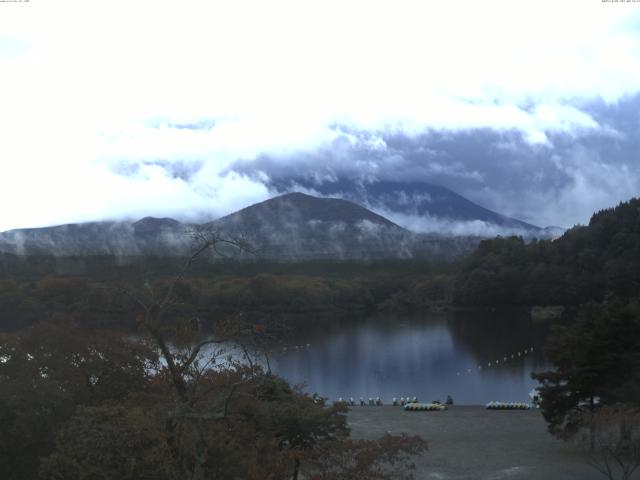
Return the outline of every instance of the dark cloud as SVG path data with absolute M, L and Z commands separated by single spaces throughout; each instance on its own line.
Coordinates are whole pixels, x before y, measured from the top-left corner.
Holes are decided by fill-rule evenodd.
M 257 178 L 266 177 L 275 182 L 290 178 L 304 178 L 318 184 L 345 179 L 362 181 L 427 182 L 447 187 L 492 210 L 536 224 L 569 226 L 587 221 L 594 210 L 607 207 L 640 193 L 640 95 L 626 97 L 613 104 L 598 100 L 585 103 L 575 102 L 576 108 L 590 116 L 598 125 L 596 129 L 555 131 L 546 132 L 547 142 L 532 143 L 522 131 L 506 129 L 427 130 L 417 136 L 394 132 L 370 132 L 333 125 L 336 137 L 331 143 L 319 149 L 284 155 L 260 155 L 256 159 L 235 162 L 229 169 Z

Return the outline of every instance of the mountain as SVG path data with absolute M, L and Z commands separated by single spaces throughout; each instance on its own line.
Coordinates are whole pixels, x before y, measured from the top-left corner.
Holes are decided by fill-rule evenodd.
M 205 225 L 208 228 L 243 237 L 258 248 L 258 254 L 263 258 L 293 261 L 311 259 L 369 260 L 399 258 L 436 258 L 444 261 L 459 258 L 473 249 L 480 242 L 478 238 L 460 237 L 455 239 L 449 236 L 416 234 L 353 202 L 337 198 L 321 198 L 297 192 L 292 192 L 259 203 Z
M 184 235 L 189 226 L 168 218 L 160 219 L 147 217 L 135 222 L 114 222 L 110 221 L 81 223 L 39 228 L 18 229 L 0 233 L 0 251 L 22 255 L 52 255 L 63 256 L 86 255 L 145 255 L 166 254 L 169 249 L 186 250 L 190 244 L 190 239 Z
M 440 233 L 454 233 L 441 230 L 455 222 L 460 223 L 481 222 L 489 227 L 498 227 L 506 234 L 519 234 L 527 236 L 544 233 L 539 227 L 492 211 L 473 202 L 445 187 L 424 182 L 362 181 L 343 179 L 319 182 L 304 177 L 273 181 L 271 187 L 276 191 L 281 193 L 296 189 L 304 189 L 317 192 L 324 196 L 336 196 L 355 202 L 389 217 L 407 220 L 411 218 L 411 227 L 421 226 L 419 220 L 422 219 L 423 231 L 436 231 Z
M 295 192 L 273 198 L 246 208 L 205 225 L 205 227 L 224 232 L 229 235 L 246 237 L 250 243 L 255 244 L 261 256 L 293 259 L 314 258 L 364 258 L 409 256 L 406 243 L 413 237 L 412 233 L 405 229 L 359 205 L 345 200 L 333 198 L 319 198 Z
M 406 232 L 406 230 L 383 217 L 355 203 L 337 198 L 320 198 L 297 192 L 293 192 L 276 197 L 245 208 L 210 223 L 210 225 L 223 226 L 230 228 L 241 227 L 249 231 L 267 228 L 270 234 L 282 229 L 290 230 L 292 226 L 300 224 L 310 226 L 326 223 L 339 223 L 352 227 L 364 222 L 383 228 Z
M 21 229 L 0 233 L 0 251 L 12 254 L 27 255 L 52 254 L 62 256 L 87 255 L 116 255 L 121 256 L 162 255 L 166 256 L 187 254 L 192 246 L 192 239 L 184 232 L 194 229 L 219 232 L 223 237 L 242 237 L 257 250 L 250 258 L 290 261 L 311 259 L 366 260 L 425 257 L 445 260 L 459 257 L 473 248 L 479 240 L 462 237 L 455 239 L 437 235 L 419 235 L 401 227 L 382 216 L 350 201 L 334 198 L 320 198 L 300 193 L 288 193 L 248 207 L 217 220 L 200 225 L 182 223 L 173 219 L 147 217 L 135 222 L 94 222 L 33 229 Z M 236 256 L 237 250 L 227 249 L 223 253 Z

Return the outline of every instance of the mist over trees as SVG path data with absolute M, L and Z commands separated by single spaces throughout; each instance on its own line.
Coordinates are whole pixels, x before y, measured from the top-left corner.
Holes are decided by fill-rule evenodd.
M 454 288 L 454 302 L 465 305 L 547 305 L 551 304 L 576 305 L 591 301 L 602 301 L 608 292 L 628 299 L 640 291 L 640 199 L 632 199 L 613 208 L 603 210 L 593 215 L 588 226 L 576 226 L 557 239 L 526 242 L 519 237 L 500 238 L 482 241 L 477 249 L 463 263 Z

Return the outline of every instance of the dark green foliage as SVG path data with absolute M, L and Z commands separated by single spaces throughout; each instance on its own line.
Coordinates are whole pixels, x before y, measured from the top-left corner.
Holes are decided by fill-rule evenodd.
M 483 241 L 475 252 L 465 260 L 457 279 L 454 290 L 454 302 L 463 305 L 544 305 L 555 304 L 576 305 L 590 301 L 602 301 L 607 293 L 613 293 L 626 299 L 640 292 L 640 199 L 634 199 L 617 206 L 594 214 L 587 227 L 575 227 L 556 240 L 550 241 L 533 241 L 527 244 L 520 238 L 512 237 Z
M 421 276 L 410 279 L 406 288 L 393 293 L 389 298 L 379 305 L 380 310 L 403 313 L 418 311 L 445 309 L 451 304 L 451 299 L 453 276 L 441 273 L 428 276 Z
M 542 409 L 551 432 L 562 437 L 571 437 L 584 425 L 585 414 L 593 411 L 600 406 L 622 403 L 640 405 L 640 392 L 638 385 L 640 373 L 640 309 L 636 302 L 624 306 L 617 301 L 611 300 L 603 305 L 590 304 L 580 309 L 576 323 L 568 327 L 556 325 L 546 347 L 547 356 L 556 369 L 552 371 L 533 374 L 533 378 L 541 382 Z

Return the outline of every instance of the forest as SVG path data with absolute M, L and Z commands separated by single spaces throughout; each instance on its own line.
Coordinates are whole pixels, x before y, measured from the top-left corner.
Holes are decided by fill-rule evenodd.
M 640 199 L 632 199 L 615 207 L 595 213 L 587 226 L 576 226 L 555 240 L 533 241 L 528 243 L 518 237 L 500 238 L 485 240 L 463 263 L 456 278 L 453 293 L 453 302 L 462 305 L 576 305 L 592 301 L 601 302 L 609 293 L 627 298 L 637 294 L 640 288 Z
M 209 320 L 241 311 L 256 322 L 295 328 L 315 323 L 360 318 L 381 311 L 400 311 L 439 308 L 449 305 L 455 266 L 397 261 L 365 265 L 356 263 L 236 264 L 196 264 L 181 281 L 179 295 L 196 310 L 204 328 L 209 328 Z M 180 269 L 180 259 L 149 259 L 145 262 L 120 266 L 103 258 L 83 259 L 52 259 L 36 258 L 19 264 L 15 270 L 8 266 L 0 280 L 0 330 L 14 330 L 27 327 L 43 318 L 62 313 L 85 325 L 109 329 L 130 330 L 135 328 L 135 315 L 132 301 L 121 293 L 124 287 L 130 288 L 146 283 L 161 287 L 172 280 L 171 272 Z M 81 262 L 99 267 L 84 268 L 82 273 L 58 273 L 55 264 Z
M 217 241 L 207 239 L 192 258 L 148 258 L 123 263 L 117 259 L 34 257 L 26 260 L 3 254 L 0 296 L 0 469 L 8 480 L 141 479 L 298 479 L 411 478 L 411 456 L 427 450 L 425 439 L 397 435 L 370 441 L 350 439 L 345 405 L 333 404 L 289 384 L 260 363 L 268 344 L 284 337 L 289 330 L 363 318 L 379 312 L 401 312 L 473 307 L 560 305 L 571 307 L 571 323 L 555 327 L 545 350 L 554 369 L 533 374 L 541 384 L 542 410 L 552 434 L 568 439 L 608 418 L 636 418 L 640 397 L 640 202 L 638 198 L 592 215 L 589 225 L 575 227 L 556 240 L 526 242 L 516 237 L 486 240 L 459 265 L 403 261 L 368 263 L 239 264 L 198 262 L 198 255 Z M 635 446 L 637 437 L 624 433 L 620 449 Z M 242 359 L 229 357 L 228 348 L 242 351 Z

